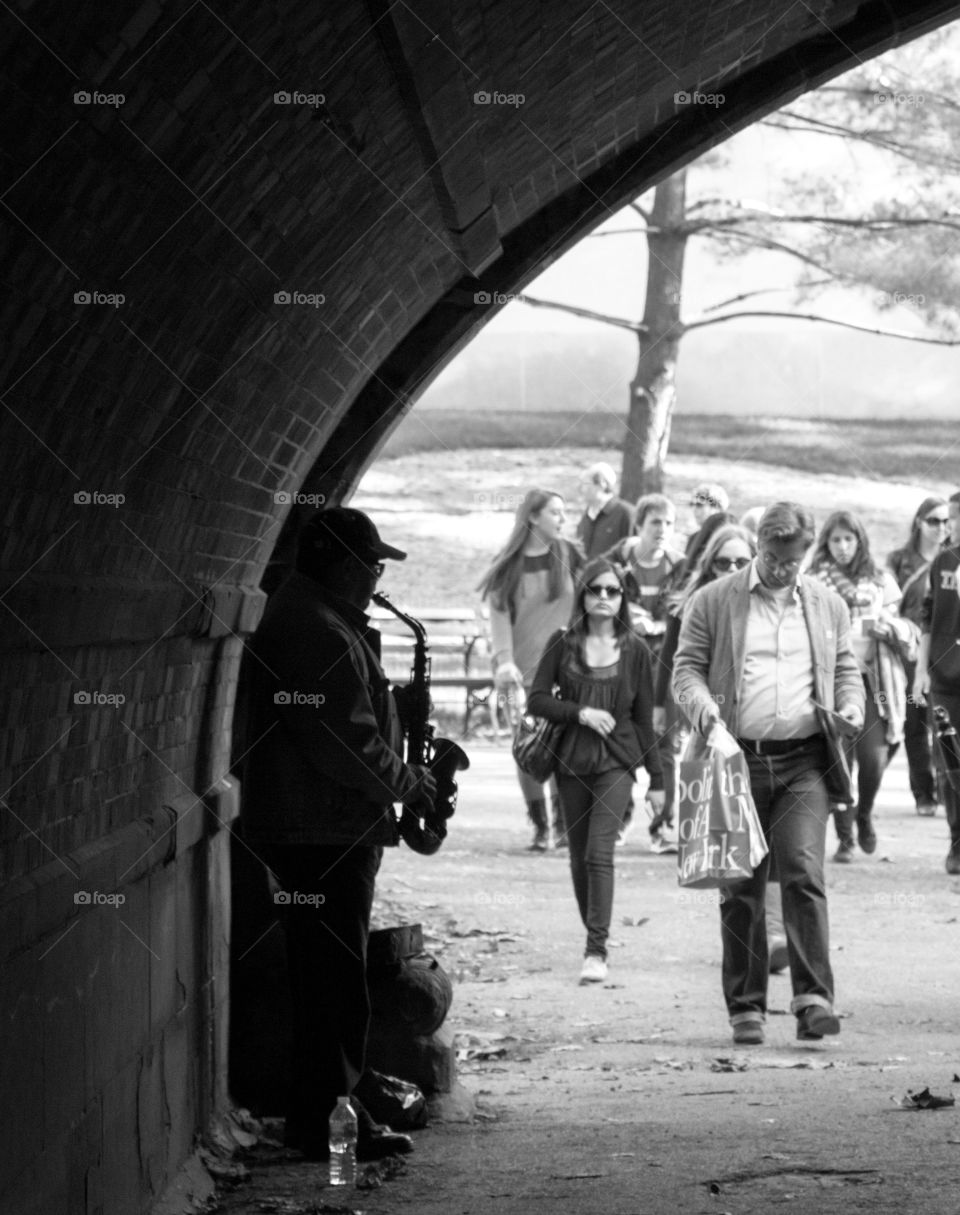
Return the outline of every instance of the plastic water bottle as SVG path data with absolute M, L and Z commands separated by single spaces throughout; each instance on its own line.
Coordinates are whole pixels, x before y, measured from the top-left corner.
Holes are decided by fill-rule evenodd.
M 331 1185 L 353 1185 L 356 1180 L 356 1150 L 358 1134 L 358 1118 L 347 1096 L 338 1097 L 337 1105 L 329 1118 L 329 1180 Z

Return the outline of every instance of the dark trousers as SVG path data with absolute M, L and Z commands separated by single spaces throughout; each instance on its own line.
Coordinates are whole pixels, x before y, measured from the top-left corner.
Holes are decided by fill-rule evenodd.
M 370 1007 L 366 978 L 367 942 L 376 875 L 382 858 L 382 847 L 291 845 L 269 849 L 264 856 L 283 892 L 278 898 L 286 942 L 293 1024 L 293 1055 L 287 1115 L 287 1137 L 301 1139 L 309 1145 L 326 1142 L 328 1118 L 339 1096 L 350 1094 L 363 1072 Z
M 910 693 L 907 698 L 904 726 L 904 745 L 908 762 L 910 789 L 917 805 L 936 803 L 938 799 L 932 740 L 932 734 L 929 705 L 918 703 Z M 908 689 L 912 687 L 916 663 L 905 664 Z
M 862 819 L 871 814 L 890 755 L 886 739 L 886 724 L 880 715 L 875 697 L 865 679 L 865 717 L 863 729 L 858 736 L 843 741 L 851 771 L 856 771 L 857 792 L 858 796 L 857 815 Z
M 614 890 L 614 850 L 630 801 L 634 778 L 627 770 L 619 768 L 593 775 L 557 777 L 560 806 L 567 835 L 572 881 L 581 920 L 587 930 L 585 954 L 606 958 Z
M 960 794 L 955 790 L 944 769 L 943 761 L 939 746 L 936 749 L 937 764 L 941 771 L 945 810 L 950 832 L 951 844 L 960 846 Z M 960 735 L 960 694 L 947 693 L 932 689 L 928 698 L 932 706 L 939 706 L 946 710 L 955 729 Z
M 731 1021 L 764 1018 L 767 1004 L 768 948 L 764 911 L 766 887 L 772 857 L 779 879 L 793 990 L 792 1012 L 811 1004 L 832 1007 L 833 977 L 829 959 L 828 922 L 823 860 L 829 802 L 822 776 L 828 759 L 823 741 L 815 741 L 783 755 L 758 757 L 746 752 L 753 797 L 770 851 L 749 879 L 723 888 L 720 910 L 723 951 L 722 979 L 724 996 Z

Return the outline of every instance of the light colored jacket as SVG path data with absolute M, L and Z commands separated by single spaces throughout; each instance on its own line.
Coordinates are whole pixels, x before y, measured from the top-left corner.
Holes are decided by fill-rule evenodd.
M 673 688 L 678 703 L 699 734 L 706 736 L 715 722 L 721 719 L 735 737 L 739 732 L 740 688 L 743 675 L 752 565 L 707 585 L 693 595 L 684 613 L 674 665 Z M 799 593 L 811 643 L 816 700 L 827 708 L 840 710 L 852 704 L 858 707 L 862 718 L 865 701 L 863 681 L 851 644 L 849 611 L 840 596 L 807 576 L 798 578 Z

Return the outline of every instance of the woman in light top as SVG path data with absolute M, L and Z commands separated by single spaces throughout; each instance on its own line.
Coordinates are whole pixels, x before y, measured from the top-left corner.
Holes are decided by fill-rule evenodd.
M 563 496 L 549 489 L 535 488 L 528 491 L 517 510 L 514 526 L 508 541 L 494 559 L 478 588 L 489 607 L 495 693 L 509 695 L 519 688 L 528 693 L 548 636 L 568 623 L 573 605 L 575 579 L 583 561 L 576 547 L 562 536 L 566 518 Z M 530 851 L 545 852 L 550 846 L 550 821 L 545 787 L 517 769 L 518 780 L 534 830 Z M 551 781 L 555 843 L 564 844 L 555 787 Z
M 877 840 L 872 818 L 873 807 L 888 760 L 902 739 L 906 706 L 906 678 L 903 660 L 917 657 L 918 628 L 899 614 L 901 592 L 892 574 L 874 563 L 864 526 L 852 512 L 840 510 L 830 515 L 822 528 L 811 562 L 810 574 L 832 588 L 846 603 L 850 611 L 853 648 L 863 677 L 866 694 L 865 722 L 861 735 L 845 744 L 852 769 L 855 763 L 858 801 L 856 808 L 833 807 L 839 846 L 833 860 L 848 863 L 854 858 L 853 824 L 855 819 L 860 848 L 869 855 L 876 850 Z

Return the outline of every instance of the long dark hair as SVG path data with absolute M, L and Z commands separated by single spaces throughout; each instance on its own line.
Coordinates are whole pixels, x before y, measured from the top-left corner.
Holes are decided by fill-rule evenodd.
M 866 577 L 875 581 L 881 576 L 871 555 L 869 540 L 865 529 L 859 519 L 849 511 L 839 509 L 829 516 L 821 529 L 811 561 L 811 568 L 815 570 L 822 565 L 831 566 L 836 564 L 829 550 L 829 540 L 833 531 L 839 528 L 850 532 L 856 536 L 858 544 L 856 553 L 849 567 L 844 568 L 843 573 L 854 582 Z
M 585 662 L 585 643 L 589 628 L 589 618 L 586 611 L 585 602 L 587 587 L 600 574 L 610 574 L 615 578 L 621 591 L 619 608 L 613 619 L 614 634 L 623 649 L 627 639 L 635 636 L 631 621 L 623 576 L 618 566 L 604 557 L 592 559 L 584 568 L 578 579 L 574 603 L 566 636 L 567 644 L 572 647 L 581 661 Z
M 944 497 L 936 496 L 929 496 L 923 500 L 912 519 L 909 538 L 905 547 L 909 548 L 919 554 L 919 540 L 921 532 L 922 522 L 933 509 L 949 505 Z
M 517 509 L 513 528 L 506 543 L 494 559 L 477 588 L 482 597 L 489 598 L 495 610 L 509 612 L 513 619 L 516 594 L 523 571 L 523 550 L 532 530 L 532 518 L 541 512 L 551 499 L 556 498 L 563 502 L 563 495 L 551 489 L 533 488 L 527 492 Z M 563 592 L 566 574 L 575 577 L 579 562 L 577 550 L 565 540 L 549 543 L 548 603 L 555 601 Z

